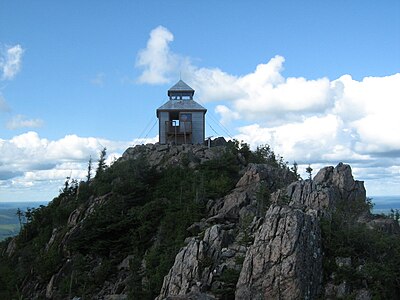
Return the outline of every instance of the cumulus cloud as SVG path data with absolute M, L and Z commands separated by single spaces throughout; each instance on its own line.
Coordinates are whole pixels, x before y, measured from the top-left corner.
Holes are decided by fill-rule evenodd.
M 13 79 L 20 70 L 21 69 L 22 61 L 22 56 L 24 51 L 21 45 L 17 44 L 17 45 L 10 47 L 6 47 L 6 49 L 0 53 L 0 65 L 1 79 L 4 80 L 9 80 Z
M 400 129 L 400 120 L 398 113 L 400 110 L 400 104 L 398 99 L 400 99 L 400 73 L 384 77 L 366 77 L 361 81 L 353 80 L 350 75 L 343 76 L 334 82 L 340 82 L 343 86 L 343 92 L 340 98 L 336 99 L 335 105 L 333 112 L 342 117 L 356 133 L 359 138 L 355 146 L 357 150 L 363 153 L 367 153 L 376 154 L 400 150 L 400 139 L 396 138 Z
M 179 63 L 183 59 L 170 52 L 169 43 L 174 40 L 174 36 L 169 30 L 162 26 L 159 26 L 152 30 L 146 48 L 140 51 L 137 58 L 136 66 L 144 69 L 143 72 L 139 78 L 139 82 L 153 84 L 166 83 L 170 81 L 171 72 L 178 72 Z
M 109 165 L 121 156 L 124 150 L 130 146 L 138 143 L 149 142 L 155 142 L 159 137 L 143 139 L 139 141 L 115 141 L 91 137 L 82 137 L 75 135 L 67 135 L 62 138 L 55 140 L 51 140 L 40 137 L 38 132 L 31 131 L 18 135 L 10 139 L 0 139 L 0 187 L 0 199 L 20 199 L 20 194 L 24 193 L 29 189 L 29 195 L 33 198 L 25 200 L 37 200 L 46 201 L 55 196 L 67 177 L 71 177 L 78 180 L 85 179 L 87 172 L 87 165 L 90 157 L 92 157 L 93 165 L 93 170 L 95 170 L 100 151 L 105 147 L 107 148 L 107 154 L 106 163 Z M 43 194 L 48 194 L 49 199 L 43 198 Z
M 27 117 L 23 115 L 17 114 L 19 115 L 15 115 L 12 119 L 7 122 L 6 127 L 11 130 L 22 128 L 35 128 L 40 127 L 44 124 L 43 120 L 39 119 L 27 119 Z
M 190 66 L 184 74 L 185 76 L 193 87 L 198 93 L 199 99 L 203 102 L 219 101 L 234 100 L 246 96 L 246 91 L 241 88 L 237 83 L 238 77 L 227 73 L 217 68 L 198 68 L 194 66 Z
M 238 112 L 235 112 L 228 108 L 227 106 L 223 105 L 217 105 L 215 109 L 215 112 L 221 116 L 221 124 L 226 125 L 230 123 L 231 121 L 235 120 L 240 119 L 240 116 Z
M 230 75 L 218 69 L 209 69 L 192 67 L 192 72 L 190 78 L 194 87 L 199 91 L 199 97 L 202 102 L 221 101 L 226 102 L 234 113 L 240 114 L 240 117 L 248 121 L 259 121 L 264 122 L 268 120 L 271 123 L 282 123 L 296 118 L 300 120 L 302 115 L 310 115 L 324 111 L 328 108 L 333 105 L 332 95 L 335 91 L 331 89 L 329 79 L 325 78 L 314 80 L 308 80 L 302 77 L 294 78 L 284 78 L 281 73 L 283 70 L 283 64 L 285 60 L 282 56 L 277 55 L 264 64 L 259 64 L 253 72 L 245 75 L 239 76 Z
M 369 155 L 360 155 L 350 148 L 354 139 L 351 133 L 344 128 L 344 123 L 336 116 L 331 114 L 322 117 L 313 116 L 305 119 L 301 122 L 297 122 L 289 123 L 274 127 L 262 127 L 258 124 L 254 124 L 238 128 L 240 133 L 236 136 L 237 139 L 246 141 L 253 145 L 253 147 L 264 144 L 268 144 L 272 146 L 275 151 L 286 158 L 290 158 L 300 163 L 335 162 L 344 158 L 348 161 L 360 161 L 369 159 Z
M 354 80 L 348 74 L 332 81 L 325 79 L 311 81 L 303 79 L 288 79 L 277 85 L 272 92 L 268 89 L 260 93 L 259 100 L 238 99 L 228 104 L 233 112 L 239 112 L 249 116 L 248 121 L 258 121 L 278 136 L 285 138 L 285 145 L 292 145 L 292 151 L 300 151 L 299 147 L 294 148 L 293 140 L 309 141 L 307 137 L 309 134 L 315 142 L 321 144 L 316 148 L 321 154 L 321 158 L 335 157 L 339 159 L 342 152 L 342 158 L 349 158 L 349 153 L 355 153 L 351 156 L 376 155 L 400 150 L 400 139 L 395 138 L 400 128 L 400 118 L 398 117 L 400 93 L 400 73 L 384 77 L 367 77 L 360 81 Z M 268 104 L 270 96 L 280 107 Z M 328 147 L 322 147 L 321 141 L 329 139 Z M 300 103 L 293 104 L 296 93 Z M 272 122 L 274 117 L 280 117 L 279 122 Z M 291 81 L 297 81 L 293 88 Z M 290 128 L 289 135 L 284 129 Z M 281 91 L 290 91 L 289 95 Z M 310 122 L 320 120 L 320 123 Z M 302 87 L 296 89 L 297 84 Z M 336 127 L 330 127 L 335 123 Z M 250 142 L 253 137 L 249 136 Z M 259 87 L 260 91 L 264 89 Z
M 105 146 L 108 153 L 112 153 L 113 158 L 119 156 L 128 146 L 131 142 L 121 142 L 95 138 L 91 137 L 81 137 L 74 135 L 68 135 L 60 139 L 52 141 L 41 137 L 35 131 L 31 131 L 6 140 L 0 139 L 0 151 L 2 154 L 0 158 L 0 174 L 2 174 L 3 179 L 7 178 L 18 177 L 23 173 L 25 178 L 31 181 L 34 177 L 38 180 L 48 180 L 63 179 L 66 173 L 74 169 L 78 173 L 85 169 L 90 156 L 94 159 L 99 156 L 99 151 Z

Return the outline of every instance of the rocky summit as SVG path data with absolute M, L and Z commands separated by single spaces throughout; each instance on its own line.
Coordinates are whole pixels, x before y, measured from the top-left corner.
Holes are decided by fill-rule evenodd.
M 394 299 L 400 296 L 400 232 L 398 220 L 384 216 L 371 214 L 371 201 L 367 198 L 363 182 L 354 180 L 350 166 L 342 163 L 319 170 L 312 179 L 303 180 L 297 173 L 296 165 L 290 167 L 266 145 L 252 152 L 246 144 L 226 141 L 220 138 L 211 143 L 211 147 L 200 145 L 141 145 L 127 149 L 121 158 L 108 167 L 99 162 L 95 177 L 81 182 L 68 180 L 59 195 L 47 206 L 26 213 L 26 223 L 18 236 L 1 243 L 0 298 L 55 299 L 274 299 Z

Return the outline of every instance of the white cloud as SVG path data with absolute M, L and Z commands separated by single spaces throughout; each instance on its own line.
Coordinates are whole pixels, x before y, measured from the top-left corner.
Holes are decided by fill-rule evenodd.
M 146 48 L 140 51 L 137 58 L 136 66 L 145 69 L 139 78 L 139 82 L 144 83 L 156 84 L 169 82 L 170 73 L 174 71 L 177 72 L 177 68 L 180 60 L 178 56 L 172 53 L 169 48 L 169 44 L 174 38 L 173 34 L 169 30 L 161 26 L 159 26 L 152 30 Z
M 68 177 L 73 178 L 81 178 L 81 179 L 85 178 L 86 174 L 85 170 L 82 170 L 82 165 L 80 165 L 75 168 L 68 168 L 64 166 L 58 166 L 54 169 L 46 170 L 30 171 L 26 172 L 21 182 L 29 182 L 33 185 L 39 181 L 55 181 L 64 180 Z
M 4 80 L 9 80 L 13 79 L 20 70 L 21 69 L 22 61 L 22 56 L 24 51 L 21 46 L 21 45 L 18 44 L 12 47 L 7 47 L 7 48 L 2 54 L 1 52 L 0 61 L 0 65 L 1 79 Z
M 43 179 L 43 174 L 52 174 L 47 179 L 51 180 L 54 179 L 54 174 L 59 174 L 66 170 L 74 169 L 85 168 L 91 155 L 94 161 L 98 156 L 99 151 L 104 147 L 115 156 L 128 147 L 129 142 L 123 142 L 113 141 L 89 137 L 85 138 L 74 135 L 68 135 L 61 139 L 52 141 L 41 137 L 35 132 L 31 131 L 6 140 L 0 139 L 0 152 L 2 155 L 0 158 L 0 173 L 14 171 L 16 177 L 23 173 L 32 172 L 36 174 L 40 171 L 42 172 L 41 178 Z M 29 179 L 33 178 L 31 173 Z M 50 170 L 55 171 L 51 173 Z
M 291 119 L 293 113 L 300 114 L 309 114 L 324 111 L 329 104 L 329 79 L 308 80 L 301 78 L 289 78 L 282 82 L 274 86 L 274 84 L 269 82 L 263 82 L 262 85 L 252 85 L 248 83 L 252 80 L 246 77 L 261 76 L 266 76 L 257 72 L 244 77 L 237 83 L 243 86 L 243 89 L 248 91 L 246 96 L 235 100 L 234 107 L 239 111 L 243 112 L 246 117 L 250 120 L 255 119 L 264 119 L 266 114 L 270 115 L 270 119 L 278 119 L 290 117 Z
M 228 108 L 227 106 L 223 105 L 217 105 L 215 109 L 215 112 L 221 116 L 221 123 L 222 125 L 226 125 L 230 123 L 231 121 L 240 119 L 240 116 L 238 112 L 235 112 Z
M 194 66 L 190 66 L 184 74 L 184 79 L 188 78 L 188 81 L 193 87 L 197 91 L 199 99 L 203 102 L 234 100 L 246 95 L 246 93 L 237 83 L 238 80 L 237 76 L 231 75 L 224 72 L 217 68 L 198 68 Z
M 370 156 L 357 153 L 352 149 L 353 139 L 351 132 L 345 130 L 344 125 L 340 118 L 332 114 L 319 117 L 315 116 L 309 117 L 300 122 L 293 122 L 274 127 L 262 127 L 258 124 L 241 127 L 237 130 L 241 133 L 236 136 L 237 139 L 246 141 L 254 147 L 258 145 L 267 144 L 271 146 L 275 151 L 287 159 L 305 163 L 326 162 L 335 162 L 343 160 L 350 161 L 357 161 L 368 160 Z
M 265 64 L 259 64 L 256 68 L 254 72 L 241 76 L 235 76 L 227 74 L 218 69 L 199 69 L 192 67 L 193 72 L 191 76 L 194 85 L 199 91 L 201 101 L 205 102 L 216 101 L 227 101 L 234 111 L 240 114 L 241 117 L 250 121 L 260 121 L 271 120 L 275 122 L 281 122 L 295 117 L 299 117 L 303 114 L 308 115 L 323 111 L 332 105 L 330 82 L 327 78 L 323 78 L 315 80 L 308 80 L 302 77 L 296 78 L 284 78 L 282 75 L 284 58 L 281 56 L 276 56 Z
M 138 138 L 134 140 L 131 144 L 133 145 L 150 144 L 148 143 L 152 144 L 157 143 L 159 140 L 159 135 L 154 136 L 156 137 L 150 137 Z
M 391 76 L 381 77 L 367 77 L 360 81 L 353 80 L 349 75 L 343 76 L 334 82 L 339 82 L 343 87 L 343 92 L 340 98 L 336 99 L 335 106 L 333 112 L 340 116 L 358 136 L 356 147 L 357 151 L 364 153 L 380 153 L 400 150 L 400 139 L 396 137 L 400 129 L 400 120 L 398 113 L 400 110 L 400 73 Z
M 26 116 L 21 115 L 17 114 L 19 115 L 15 115 L 12 119 L 8 121 L 6 127 L 11 130 L 22 128 L 35 128 L 40 127 L 44 124 L 43 120 L 39 119 L 29 119 L 28 120 Z

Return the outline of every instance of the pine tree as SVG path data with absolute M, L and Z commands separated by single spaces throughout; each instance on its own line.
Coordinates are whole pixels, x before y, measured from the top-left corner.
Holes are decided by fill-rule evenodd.
M 87 182 L 90 182 L 91 178 L 92 163 L 92 159 L 91 156 L 90 156 L 88 164 L 88 169 L 87 178 Z
M 294 160 L 293 167 L 291 169 L 295 176 L 297 180 L 300 179 L 300 175 L 298 173 L 298 163 L 295 161 Z
M 311 168 L 310 163 L 309 165 L 306 169 L 306 171 L 309 175 L 309 180 L 311 183 L 312 179 L 312 173 L 313 169 Z
M 100 176 L 104 171 L 106 168 L 106 162 L 105 164 L 106 156 L 106 147 L 104 147 L 101 151 L 99 160 L 98 161 L 98 166 L 96 172 L 96 177 Z
M 20 210 L 22 209 L 18 208 L 16 214 L 18 217 L 19 222 L 20 226 L 21 231 L 22 229 L 22 218 L 24 215 L 24 213 Z

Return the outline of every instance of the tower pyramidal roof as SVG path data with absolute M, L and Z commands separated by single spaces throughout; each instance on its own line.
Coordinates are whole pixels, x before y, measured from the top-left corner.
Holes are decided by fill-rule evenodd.
M 168 90 L 168 96 L 172 96 L 176 93 L 182 94 L 181 93 L 185 92 L 192 95 L 192 97 L 195 91 L 193 89 L 182 80 L 179 80 L 177 83 Z

